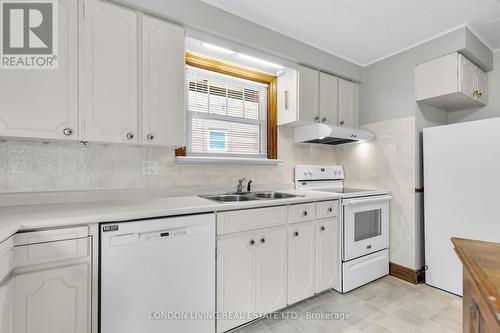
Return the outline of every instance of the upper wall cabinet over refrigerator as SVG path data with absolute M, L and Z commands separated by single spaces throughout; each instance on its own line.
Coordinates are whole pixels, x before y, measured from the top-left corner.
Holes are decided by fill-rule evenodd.
M 142 108 L 139 120 L 141 124 L 142 143 L 178 147 L 185 145 L 184 84 L 184 65 L 185 61 L 184 42 L 184 28 L 162 20 L 147 16 L 142 16 Z
M 356 128 L 357 124 L 358 102 L 358 84 L 350 82 L 322 72 L 302 66 L 299 66 L 297 71 L 290 69 L 278 78 L 278 125 L 298 126 L 309 124 L 316 122 L 337 126 L 342 126 Z
M 78 50 L 78 15 L 77 0 L 58 0 L 58 28 L 57 45 L 57 58 L 58 66 L 54 69 L 0 69 L 0 137 L 21 137 L 28 138 L 76 140 L 78 136 L 78 101 L 77 96 Z
M 417 101 L 424 102 L 445 110 L 454 110 L 467 108 L 477 106 L 486 106 L 488 97 L 487 76 L 485 72 L 461 54 L 456 52 L 419 64 L 415 68 L 415 93 Z
M 82 46 L 82 90 L 81 135 L 82 141 L 115 142 L 124 142 L 137 143 L 138 113 L 137 95 L 138 73 L 138 17 L 137 12 L 99 0 L 87 0 L 82 11 L 83 30 Z

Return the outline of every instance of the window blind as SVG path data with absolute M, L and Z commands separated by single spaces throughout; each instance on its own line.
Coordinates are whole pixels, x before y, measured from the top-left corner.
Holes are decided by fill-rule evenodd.
M 267 119 L 268 97 L 268 85 L 206 70 L 191 66 L 186 66 L 186 93 L 188 124 L 187 154 L 201 156 L 247 157 L 267 158 Z

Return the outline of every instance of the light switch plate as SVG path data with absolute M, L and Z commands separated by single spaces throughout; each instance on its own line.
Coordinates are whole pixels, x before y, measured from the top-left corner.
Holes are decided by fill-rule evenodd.
M 159 171 L 158 161 L 142 161 L 142 167 L 143 175 L 157 175 Z

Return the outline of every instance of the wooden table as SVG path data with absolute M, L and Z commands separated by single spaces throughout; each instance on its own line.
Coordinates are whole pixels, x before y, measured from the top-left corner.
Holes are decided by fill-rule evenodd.
M 463 272 L 463 332 L 493 332 L 497 333 L 500 332 L 500 244 L 456 238 L 452 238 L 456 253 L 462 262 L 464 267 Z

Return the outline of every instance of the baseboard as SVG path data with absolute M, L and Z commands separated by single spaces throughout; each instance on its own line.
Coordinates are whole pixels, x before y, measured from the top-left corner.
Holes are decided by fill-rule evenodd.
M 416 270 L 390 262 L 389 267 L 389 274 L 395 277 L 405 281 L 413 284 L 417 284 L 425 282 L 425 268 L 423 268 Z

